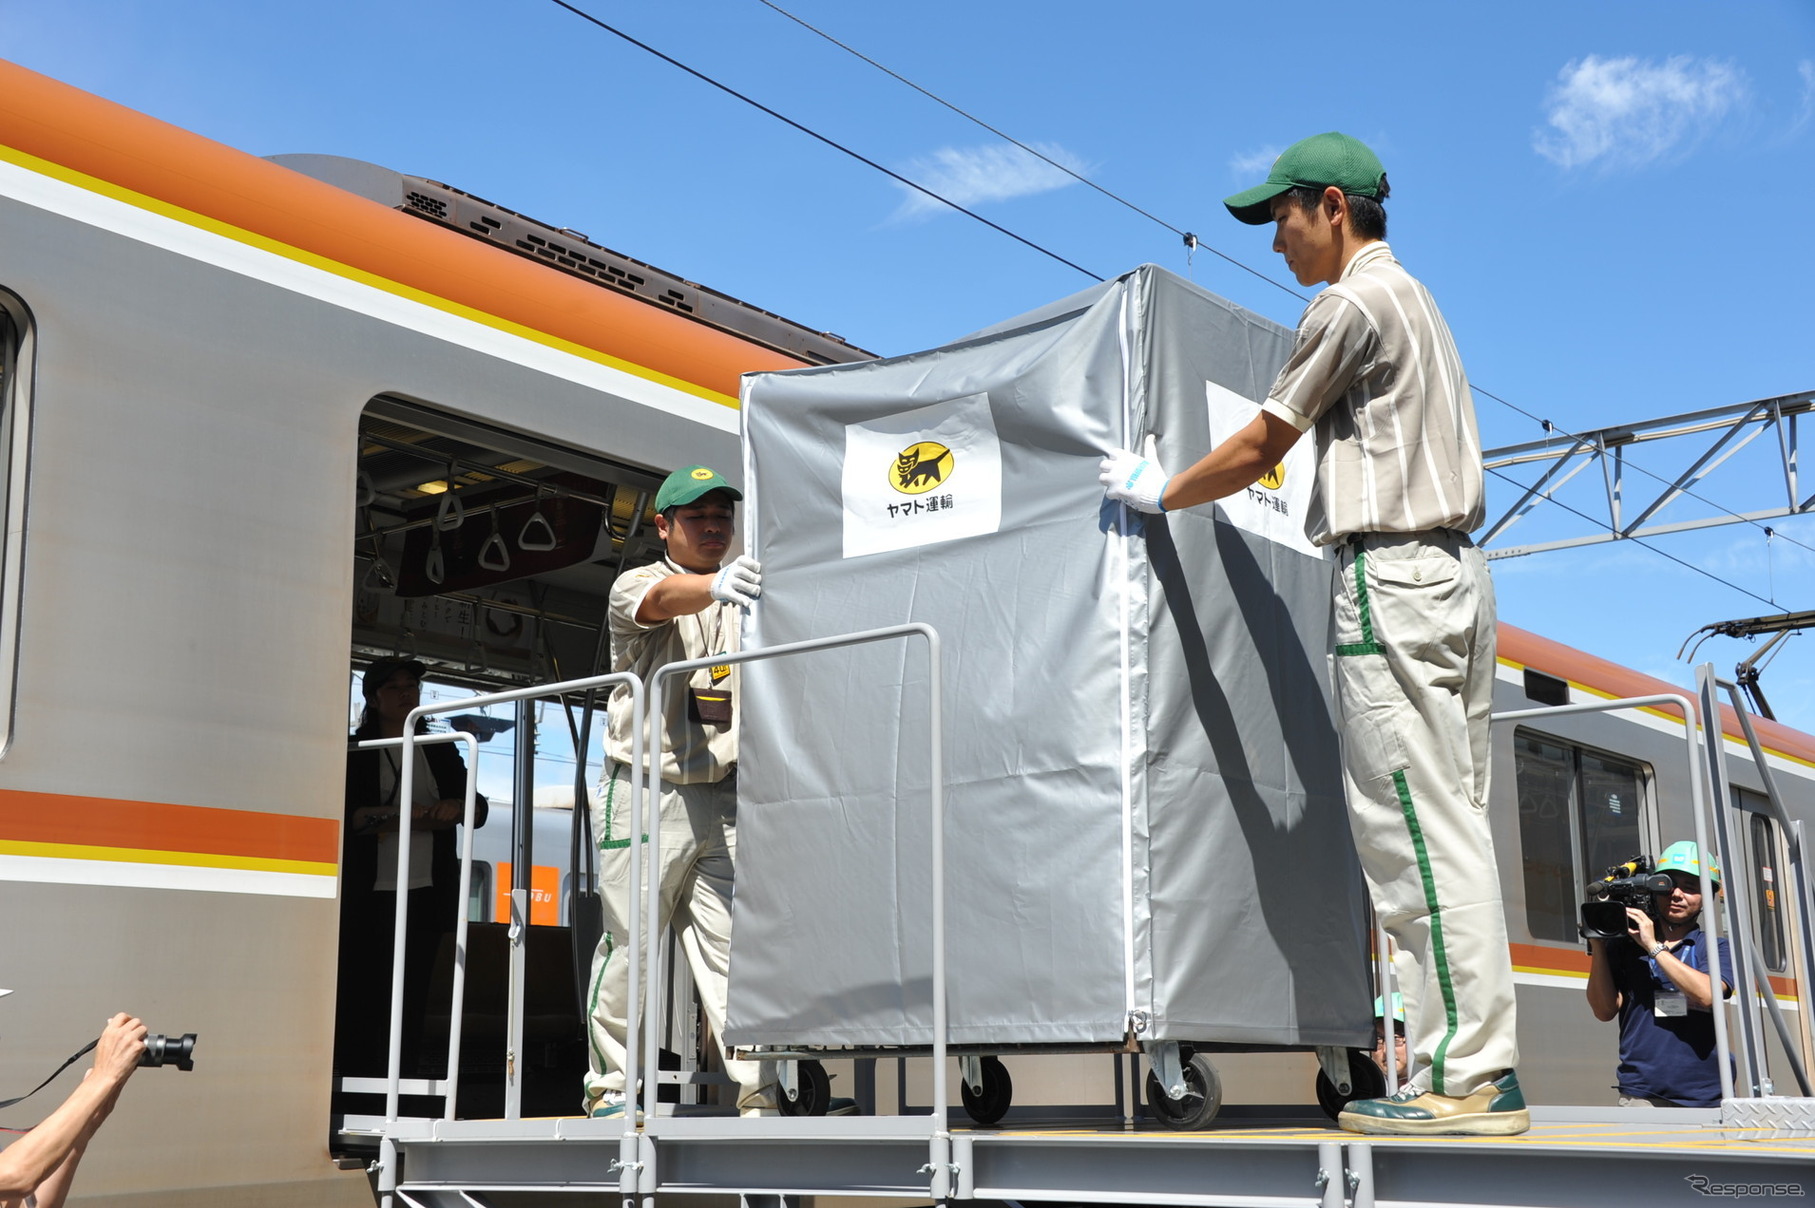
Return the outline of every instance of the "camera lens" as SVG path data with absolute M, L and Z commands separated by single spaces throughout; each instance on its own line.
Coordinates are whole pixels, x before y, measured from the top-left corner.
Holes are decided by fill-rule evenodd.
M 151 1034 L 146 1037 L 139 1063 L 140 1067 L 160 1067 L 170 1064 L 183 1071 L 193 1071 L 193 1052 L 198 1034 L 189 1033 L 179 1037 L 170 1037 L 160 1034 Z
M 1598 939 L 1614 939 L 1627 935 L 1630 922 L 1623 905 L 1614 901 L 1595 901 L 1583 903 L 1580 909 L 1584 937 Z

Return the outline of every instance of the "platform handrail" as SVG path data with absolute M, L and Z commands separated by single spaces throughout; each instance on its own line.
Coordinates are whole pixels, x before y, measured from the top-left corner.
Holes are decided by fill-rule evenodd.
M 1716 852 L 1730 879 L 1743 862 L 1735 859 L 1730 823 L 1731 795 L 1727 772 L 1724 731 L 1712 664 L 1703 664 L 1696 669 L 1697 689 L 1703 720 L 1704 773 L 1710 796 L 1709 807 L 1715 827 Z M 1744 1098 L 1762 1095 L 1766 1084 L 1763 1057 L 1762 1024 L 1758 1017 L 1753 992 L 1752 968 L 1744 940 L 1750 933 L 1746 894 L 1737 890 L 1724 902 L 1736 942 L 1730 940 L 1730 956 L 1733 967 L 1740 1041 L 1736 1051 L 1746 1080 Z M 1704 904 L 1716 900 L 1708 896 L 1711 882 L 1709 849 L 1698 832 L 1698 854 L 1703 873 Z M 1710 977 L 1717 966 L 1718 938 L 1710 948 Z
M 1783 833 L 1789 860 L 1795 933 L 1798 949 L 1795 973 L 1799 1009 L 1806 1011 L 1811 1003 L 1811 980 L 1815 975 L 1815 901 L 1812 897 L 1800 823 L 1790 818 L 1737 683 L 1717 676 L 1710 663 L 1703 665 L 1716 688 L 1726 690 L 1765 790 L 1767 813 Z M 1802 1095 L 1809 1096 L 1812 1092 L 1809 1077 L 1795 1045 L 1788 1040 L 1773 991 L 1769 990 L 1768 972 L 1748 933 L 1746 937 L 1749 958 L 1756 963 L 1755 980 L 1759 982 L 1761 996 L 1770 1013 Z
M 663 738 L 661 722 L 665 684 L 674 677 L 717 666 L 734 665 L 919 636 L 927 641 L 930 667 L 928 684 L 931 847 L 931 918 L 933 1038 L 933 1103 L 929 1168 L 932 1198 L 945 1200 L 950 1188 L 950 1138 L 945 1119 L 949 1092 L 946 1067 L 947 1029 L 944 886 L 944 772 L 941 640 L 935 627 L 921 621 L 743 650 L 665 664 L 649 675 L 646 723 L 649 729 L 648 789 L 643 798 L 649 824 L 632 827 L 632 869 L 640 863 L 639 848 L 647 842 L 651 872 L 659 868 Z M 658 979 L 651 978 L 643 1009 L 648 1013 L 646 1061 L 650 1069 L 658 1068 L 655 1028 L 663 994 Z M 653 955 L 661 931 L 660 896 L 652 874 L 644 927 L 645 947 Z M 656 1079 L 650 1077 L 643 1088 L 646 1128 L 656 1121 Z M 654 1171 L 644 1170 L 641 1184 L 647 1195 L 655 1191 Z M 626 1074 L 626 1089 L 635 1085 Z
M 400 1094 L 403 987 L 407 936 L 414 746 L 463 741 L 468 749 L 470 767 L 464 794 L 464 834 L 456 925 L 453 992 L 454 1006 L 450 1019 L 449 1056 L 445 1083 L 445 1118 L 453 1119 L 458 1082 L 458 1061 L 468 928 L 466 903 L 470 888 L 471 861 L 476 800 L 478 745 L 475 735 L 459 732 L 437 735 L 413 735 L 413 725 L 406 724 L 405 737 L 358 741 L 350 749 L 406 748 L 398 770 L 398 858 L 395 879 L 395 906 L 386 1079 L 386 1124 L 396 1121 Z
M 1693 820 L 1700 868 L 1703 903 L 1717 903 L 1708 913 L 1708 925 L 1711 983 L 1718 978 L 1719 961 L 1720 915 L 1719 900 L 1713 895 L 1706 831 L 1708 803 L 1696 739 L 1698 716 L 1696 705 L 1685 693 L 1664 693 L 1492 713 L 1489 724 L 1577 714 L 1674 705 L 1680 712 L 1684 729 L 1688 779 L 1691 789 Z M 1711 1001 L 1710 1011 L 1715 1028 L 1716 1053 L 1723 1100 L 1733 1098 L 1730 1038 L 1723 1002 Z
M 418 721 L 433 715 L 622 685 L 630 688 L 633 716 L 640 716 L 646 692 L 641 678 L 632 672 L 611 673 L 422 705 L 407 714 L 404 737 L 396 741 L 404 748 L 399 790 L 399 801 L 410 800 L 415 744 L 450 739 L 442 735 L 419 735 L 415 732 Z M 402 933 L 406 917 L 406 894 L 400 892 L 397 917 L 399 944 L 394 954 L 391 1046 L 386 1113 L 386 1127 L 396 1124 L 399 1088 L 401 1024 Z M 507 1118 L 516 1119 L 521 1115 L 522 1009 L 513 1009 L 509 1051 L 517 1057 L 513 1070 L 507 1069 Z M 477 781 L 477 742 L 468 745 L 476 754 L 467 778 L 468 801 L 467 858 L 463 865 L 460 928 L 465 926 L 465 894 L 469 891 L 472 801 Z M 512 884 L 512 944 L 522 944 L 529 919 L 528 884 Z M 522 962 L 513 962 L 510 975 L 510 1002 L 520 1005 L 524 992 Z M 631 872 L 631 927 L 637 924 L 638 886 L 637 866 L 633 860 Z M 457 1036 L 464 1006 L 462 993 L 456 990 L 449 1030 Z M 400 864 L 408 858 L 408 811 L 403 811 L 400 832 Z M 632 757 L 641 756 L 642 736 L 640 728 L 632 726 Z M 639 969 L 633 944 L 628 969 L 633 987 Z M 638 786 L 633 783 L 631 797 L 633 817 L 639 811 Z M 629 1037 L 634 1044 L 637 1025 L 633 1011 L 628 1021 Z M 634 1155 L 635 1139 L 626 1128 L 628 1153 Z M 533 802 L 513 802 L 515 809 L 533 809 Z M 447 1117 L 452 1118 L 454 1103 L 451 1094 L 447 1101 Z M 457 1050 L 450 1060 L 450 1075 L 457 1066 Z M 586 753 L 576 751 L 576 758 L 584 760 Z

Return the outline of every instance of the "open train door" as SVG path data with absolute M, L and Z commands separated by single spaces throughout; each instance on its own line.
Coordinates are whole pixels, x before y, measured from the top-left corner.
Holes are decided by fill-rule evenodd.
M 489 693 L 609 671 L 605 598 L 621 570 L 661 554 L 647 513 L 657 479 L 645 471 L 390 395 L 372 399 L 361 418 L 352 551 L 354 591 L 349 648 L 350 722 L 357 732 L 366 670 L 382 659 L 420 667 L 423 701 Z M 561 701 L 525 702 L 436 717 L 431 730 L 466 729 L 481 745 L 477 790 L 491 801 L 488 821 L 476 830 L 474 868 L 464 909 L 469 921 L 457 1114 L 503 1115 L 511 885 L 530 885 L 522 1091 L 524 1114 L 564 1114 L 577 1108 L 585 1067 L 584 995 L 589 961 L 601 931 L 585 805 L 599 770 L 604 701 L 584 695 Z M 372 880 L 372 848 L 394 861 L 396 848 L 348 821 L 343 847 L 342 941 L 337 1008 L 337 1137 L 343 1121 L 382 1112 L 389 1022 L 389 942 L 368 943 L 372 931 L 390 926 L 395 897 Z M 437 952 L 419 958 L 416 939 L 406 946 L 405 1091 L 433 1091 L 446 1076 L 453 968 L 453 918 L 427 929 Z M 349 755 L 349 803 L 362 793 L 378 752 Z M 440 1116 L 445 1108 L 440 1095 L 405 1093 L 403 1114 Z

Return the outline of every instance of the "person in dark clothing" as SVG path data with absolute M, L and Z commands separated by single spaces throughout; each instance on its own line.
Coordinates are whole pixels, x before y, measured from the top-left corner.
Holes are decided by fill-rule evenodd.
M 1657 860 L 1656 871 L 1670 875 L 1674 888 L 1658 896 L 1664 920 L 1656 924 L 1646 912 L 1627 907 L 1629 934 L 1612 940 L 1591 940 L 1591 969 L 1586 995 L 1596 1019 L 1620 1021 L 1619 1101 L 1622 1106 L 1719 1107 L 1721 1087 L 1712 1010 L 1714 999 L 1707 940 L 1698 920 L 1703 902 L 1698 850 L 1692 841 L 1672 844 Z M 1723 998 L 1732 994 L 1732 973 L 1727 939 L 1718 942 Z M 1719 869 L 1711 866 L 1709 879 L 1718 893 Z
M 387 1064 L 401 781 L 401 747 L 348 751 L 345 799 L 345 838 L 342 858 L 339 983 L 337 997 L 336 1064 L 342 1074 L 383 1075 Z M 467 769 L 452 743 L 416 746 L 407 890 L 410 894 L 405 953 L 403 1008 L 403 1077 L 416 1076 L 424 1055 L 419 1051 L 428 1007 L 428 985 L 442 937 L 453 932 L 461 909 L 456 829 L 463 819 Z M 352 741 L 402 737 L 407 716 L 419 703 L 423 664 L 412 660 L 378 660 L 367 669 L 362 683 L 366 708 Z M 475 826 L 485 825 L 487 800 L 480 794 L 475 802 Z

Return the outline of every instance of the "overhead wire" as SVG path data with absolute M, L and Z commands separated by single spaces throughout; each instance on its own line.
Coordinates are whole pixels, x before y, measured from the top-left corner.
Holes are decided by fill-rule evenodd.
M 640 40 L 566 0 L 551 0 L 553 4 L 763 113 L 914 190 L 1100 283 L 1106 278 L 940 194 L 930 188 L 789 117 L 742 92 Z M 769 8 L 952 111 L 1183 238 L 1192 250 L 1200 247 L 1248 273 L 1308 303 L 1309 297 L 1227 254 L 1094 182 L 889 68 L 769 0 L 757 0 Z M 1770 600 L 1634 537 L 1625 537 L 1655 553 L 1741 593 L 1775 606 Z M 1553 423 L 1472 382 L 1470 389 L 1540 424 L 1547 433 L 1558 431 Z M 1550 503 L 1611 531 L 1613 527 L 1547 495 Z M 1739 520 L 1748 519 L 1686 489 L 1682 492 Z M 1669 481 L 1628 460 L 1629 466 L 1661 482 Z M 1526 485 L 1494 470 L 1495 476 L 1516 486 Z M 1815 550 L 1779 532 L 1775 533 L 1811 552 Z
M 925 97 L 1126 208 L 1182 238 L 1190 249 L 1204 248 L 1230 264 L 1307 303 L 1310 297 L 1208 244 L 1196 236 L 1096 182 L 1063 163 L 898 72 L 772 0 L 756 0 L 759 3 Z M 1680 492 L 1730 517 L 1762 529 L 1769 539 L 1773 534 L 1815 554 L 1815 549 L 1684 487 Z M 1471 383 L 1472 390 L 1538 423 L 1547 434 L 1558 431 L 1555 425 L 1489 390 Z M 1671 481 L 1629 460 L 1626 465 L 1669 487 Z
M 1092 180 L 1034 147 L 1015 138 L 1011 135 L 895 71 L 771 0 L 757 0 L 763 5 L 859 59 L 952 112 L 964 118 L 1099 193 L 1180 237 L 1188 249 L 1208 251 L 1228 263 L 1305 302 L 1309 301 L 1308 296 L 1204 242 L 1194 233 L 1180 228 Z
M 1188 246 L 1209 251 L 1231 264 L 1305 302 L 1310 301 L 1308 296 L 1202 241 L 1198 236 L 1171 223 L 1134 202 L 1088 178 L 1067 165 L 905 76 L 772 0 L 757 0 L 757 2 L 947 109 L 1117 203 L 1186 240 Z M 1556 430 L 1554 425 L 1485 388 L 1473 386 L 1475 392 L 1537 422 L 1548 432 Z M 1740 520 L 1748 519 L 1686 489 L 1685 494 Z M 1633 463 L 1628 463 L 1641 472 L 1669 485 L 1667 480 Z M 1814 553 L 1815 547 L 1802 546 Z
M 582 19 L 776 119 L 820 142 L 890 177 L 899 183 L 959 212 L 1024 245 L 1098 282 L 1106 278 L 1025 237 L 828 137 L 638 39 L 565 0 L 550 0 L 556 5 Z

